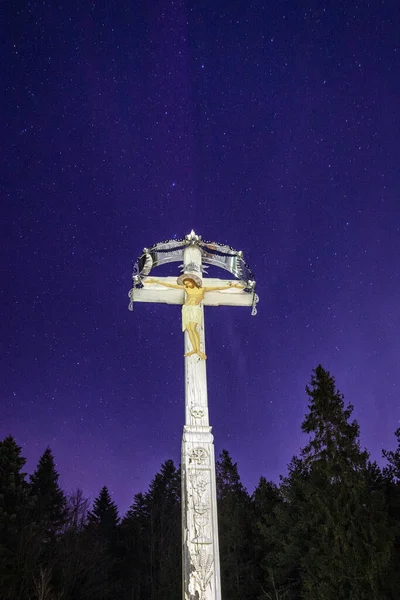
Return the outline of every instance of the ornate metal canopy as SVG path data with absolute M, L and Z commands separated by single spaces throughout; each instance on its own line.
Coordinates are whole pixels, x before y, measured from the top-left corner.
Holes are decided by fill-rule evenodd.
M 195 245 L 201 250 L 202 258 L 203 271 L 206 271 L 207 265 L 211 265 L 219 267 L 227 271 L 239 280 L 244 282 L 245 286 L 244 291 L 254 295 L 254 301 L 252 314 L 256 314 L 255 303 L 259 300 L 254 292 L 256 283 L 254 276 L 248 264 L 244 259 L 242 251 L 236 251 L 230 246 L 213 242 L 205 241 L 192 230 L 185 238 L 178 240 L 174 239 L 154 244 L 151 248 L 144 248 L 142 253 L 134 265 L 133 270 L 133 289 L 143 287 L 142 279 L 150 274 L 152 268 L 172 262 L 183 261 L 183 255 L 185 248 L 189 245 Z M 183 263 L 180 268 L 183 269 Z

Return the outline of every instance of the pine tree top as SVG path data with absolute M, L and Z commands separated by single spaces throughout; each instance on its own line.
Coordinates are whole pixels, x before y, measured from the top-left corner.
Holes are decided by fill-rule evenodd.
M 236 494 L 244 498 L 248 498 L 247 490 L 244 487 L 241 481 L 238 469 L 237 463 L 234 463 L 228 451 L 224 449 L 220 454 L 216 464 L 217 495 L 219 499 L 228 494 Z
M 53 455 L 51 450 L 48 446 L 40 458 L 36 469 L 30 477 L 30 491 L 32 515 L 32 520 L 41 525 L 43 530 L 50 535 L 54 534 L 62 527 L 66 520 L 67 516 L 67 503 L 65 495 L 58 482 L 59 476 L 55 466 Z
M 310 435 L 309 444 L 300 452 L 306 464 L 318 462 L 326 467 L 330 465 L 340 471 L 345 468 L 356 470 L 365 468 L 369 453 L 360 450 L 359 439 L 359 426 L 356 420 L 350 421 L 354 407 L 350 404 L 345 407 L 343 396 L 336 387 L 334 378 L 319 364 L 313 372 L 310 386 L 306 386 L 306 392 L 309 397 L 308 413 L 302 424 L 302 431 Z
M 21 447 L 16 444 L 15 440 L 12 436 L 8 436 L 2 441 L 0 441 L 0 494 L 1 490 L 10 487 L 25 485 L 25 481 L 26 473 L 20 472 L 26 462 L 25 458 L 21 456 Z
M 1 475 L 1 470 L 8 469 L 14 469 L 19 472 L 21 468 L 22 469 L 26 462 L 25 458 L 21 456 L 22 448 L 16 444 L 16 442 L 13 436 L 8 436 L 2 441 L 0 441 L 0 477 Z
M 89 525 L 98 526 L 103 529 L 113 529 L 117 527 L 119 520 L 117 505 L 112 501 L 110 493 L 107 486 L 103 486 L 97 498 L 94 500 L 92 509 L 88 514 L 88 521 Z

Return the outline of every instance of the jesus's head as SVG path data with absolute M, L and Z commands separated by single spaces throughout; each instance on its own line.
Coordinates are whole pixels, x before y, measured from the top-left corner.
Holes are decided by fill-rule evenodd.
M 199 287 L 193 279 L 189 278 L 185 278 L 183 281 L 183 285 L 187 288 L 194 289 L 192 288 Z

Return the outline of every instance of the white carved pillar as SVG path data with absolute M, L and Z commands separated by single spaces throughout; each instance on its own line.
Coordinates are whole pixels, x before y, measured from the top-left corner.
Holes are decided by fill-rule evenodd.
M 182 442 L 182 518 L 183 564 L 183 600 L 221 600 L 216 490 L 215 461 L 213 438 L 209 424 L 207 392 L 206 362 L 195 355 L 185 358 L 185 423 Z M 185 271 L 196 272 L 201 278 L 201 251 L 196 245 L 186 247 L 184 254 Z M 204 318 L 203 313 L 203 329 L 200 330 L 201 350 L 205 353 Z M 192 349 L 187 332 L 185 332 L 185 353 Z

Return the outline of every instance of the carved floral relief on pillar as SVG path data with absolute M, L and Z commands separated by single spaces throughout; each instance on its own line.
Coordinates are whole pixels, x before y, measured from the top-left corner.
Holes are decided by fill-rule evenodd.
M 194 446 L 188 454 L 189 468 L 189 479 L 191 491 L 191 499 L 193 511 L 193 516 L 190 554 L 192 566 L 195 571 L 192 572 L 196 587 L 199 600 L 205 600 L 208 587 L 212 586 L 213 567 L 214 561 L 212 545 L 211 503 L 210 492 L 211 472 L 208 467 L 209 463 L 209 451 L 205 448 L 201 446 Z
M 202 548 L 198 548 L 195 553 L 191 554 L 191 560 L 195 569 L 194 576 L 198 589 L 198 596 L 199 600 L 204 600 L 206 597 L 207 587 L 211 585 L 211 581 L 213 574 L 213 555 Z

